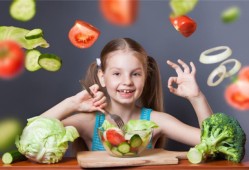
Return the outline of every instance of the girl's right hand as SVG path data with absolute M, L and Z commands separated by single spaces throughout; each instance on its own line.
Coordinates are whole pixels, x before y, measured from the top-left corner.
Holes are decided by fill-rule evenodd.
M 82 91 L 78 93 L 74 96 L 72 98 L 72 102 L 74 103 L 75 107 L 75 111 L 78 112 L 90 112 L 99 111 L 104 112 L 103 108 L 107 105 L 106 98 L 103 92 L 99 91 L 99 86 L 96 84 L 95 84 L 90 87 L 91 90 L 94 94 L 94 98 L 92 98 L 90 94 L 85 90 Z

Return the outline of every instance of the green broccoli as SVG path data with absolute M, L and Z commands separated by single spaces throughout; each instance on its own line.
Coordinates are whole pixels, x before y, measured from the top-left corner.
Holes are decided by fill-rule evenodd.
M 240 162 L 243 158 L 245 154 L 245 146 L 246 136 L 238 121 L 234 118 L 223 113 L 216 113 L 206 119 L 202 122 L 201 133 L 201 143 L 190 149 L 187 154 L 188 160 L 192 163 L 196 164 L 204 161 L 209 158 L 216 159 L 220 158 L 228 160 L 234 162 Z

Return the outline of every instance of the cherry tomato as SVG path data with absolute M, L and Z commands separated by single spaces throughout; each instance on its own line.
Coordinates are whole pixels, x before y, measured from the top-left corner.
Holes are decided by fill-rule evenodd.
M 236 83 L 234 83 L 230 85 L 226 88 L 225 93 L 225 98 L 228 103 L 229 104 L 233 107 L 240 110 L 248 110 L 249 108 L 249 97 L 245 96 L 239 87 Z
M 138 1 L 136 0 L 100 0 L 100 9 L 102 13 L 106 20 L 108 20 L 110 23 L 121 26 L 128 26 L 134 23 L 135 20 L 137 15 L 138 7 Z
M 176 17 L 170 16 L 170 21 L 171 23 L 177 31 L 179 31 L 183 36 L 188 37 L 194 33 L 197 27 L 197 25 L 195 21 L 189 17 L 185 15 L 180 16 Z
M 69 32 L 69 34 L 68 35 L 70 40 L 73 45 L 79 48 L 88 48 L 92 46 L 98 38 L 100 34 L 100 31 L 96 28 L 90 24 L 86 22 L 80 20 L 76 20 L 75 24 L 74 25 Z
M 13 41 L 7 40 L 5 41 L 0 41 L 0 78 L 7 79 L 13 78 L 14 77 L 18 75 L 24 67 L 25 52 L 24 51 L 21 47 L 20 45 Z
M 242 68 L 239 73 L 238 77 L 240 80 L 244 80 L 249 82 L 249 66 Z

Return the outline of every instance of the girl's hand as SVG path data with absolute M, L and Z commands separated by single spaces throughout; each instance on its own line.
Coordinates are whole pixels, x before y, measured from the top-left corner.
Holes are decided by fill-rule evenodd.
M 177 64 L 172 62 L 168 60 L 167 63 L 170 66 L 176 71 L 177 75 L 177 77 L 170 77 L 168 81 L 168 87 L 171 93 L 175 94 L 176 95 L 190 99 L 194 97 L 198 97 L 200 95 L 200 91 L 195 78 L 196 70 L 195 65 L 191 62 L 190 61 L 191 71 L 190 70 L 189 66 L 185 63 L 182 60 L 178 59 L 178 63 L 183 67 L 183 69 Z M 174 87 L 174 83 L 175 85 L 177 87 Z
M 76 107 L 76 111 L 79 112 L 88 112 L 99 111 L 104 112 L 103 108 L 107 105 L 106 101 L 106 97 L 105 97 L 103 92 L 99 91 L 99 86 L 96 84 L 95 84 L 90 87 L 90 88 L 93 93 L 94 93 L 94 98 L 91 97 L 89 93 L 85 90 L 84 90 L 80 92 L 74 96 L 73 97 L 72 101 L 73 101 Z

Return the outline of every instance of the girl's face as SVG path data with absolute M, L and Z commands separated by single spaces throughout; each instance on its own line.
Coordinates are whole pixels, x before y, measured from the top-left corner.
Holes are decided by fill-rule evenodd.
M 142 64 L 134 54 L 129 52 L 115 51 L 117 52 L 110 53 L 106 62 L 106 67 L 105 71 L 102 76 L 105 85 L 108 93 L 111 99 L 112 100 L 119 103 L 126 104 L 132 104 L 136 102 L 139 98 L 141 95 L 144 87 L 145 77 L 145 72 L 144 68 Z

